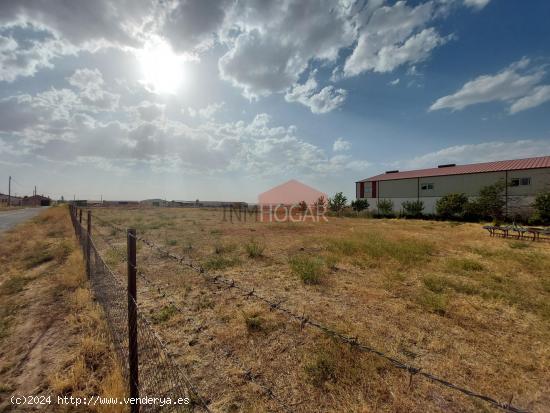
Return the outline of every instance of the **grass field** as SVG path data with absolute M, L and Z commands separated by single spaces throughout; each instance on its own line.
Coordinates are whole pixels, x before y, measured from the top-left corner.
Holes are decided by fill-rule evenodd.
M 110 340 L 101 309 L 93 300 L 86 279 L 82 254 L 77 246 L 67 209 L 62 207 L 46 209 L 36 217 L 7 231 L 0 239 L 0 412 L 16 412 L 36 411 L 36 405 L 14 405 L 10 403 L 11 396 L 51 396 L 52 404 L 39 406 L 42 412 L 123 412 L 119 406 L 101 406 L 77 407 L 57 404 L 57 396 L 89 397 L 96 394 L 123 397 L 126 391 L 118 363 L 109 344 Z
M 329 222 L 285 223 L 230 222 L 222 220 L 222 211 L 194 209 L 96 209 L 92 214 L 120 226 L 136 228 L 139 234 L 180 255 L 192 257 L 213 273 L 223 274 L 276 300 L 282 300 L 285 306 L 324 323 L 390 355 L 458 384 L 535 412 L 550 412 L 550 244 L 489 237 L 479 224 L 382 219 L 330 218 Z M 400 371 L 376 356 L 365 354 L 291 321 L 271 309 L 232 290 L 220 288 L 193 271 L 180 266 L 138 243 L 138 266 L 150 278 L 163 287 L 159 290 L 138 279 L 138 300 L 170 348 L 215 411 L 277 411 L 282 409 L 264 394 L 261 388 L 243 379 L 242 371 L 225 355 L 230 352 L 272 389 L 276 396 L 297 412 L 444 411 L 492 411 L 487 405 Z M 103 239 L 124 250 L 125 235 L 96 220 L 93 229 L 106 261 L 124 277 L 125 265 Z

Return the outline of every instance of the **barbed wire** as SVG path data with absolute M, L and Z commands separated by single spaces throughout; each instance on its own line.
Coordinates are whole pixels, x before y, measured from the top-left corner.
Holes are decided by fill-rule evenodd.
M 272 300 L 258 293 L 255 289 L 243 286 L 232 278 L 228 278 L 218 274 L 211 274 L 202 266 L 190 258 L 174 254 L 153 242 L 140 236 L 134 237 L 151 249 L 157 251 L 162 255 L 184 266 L 191 268 L 211 282 L 216 283 L 241 292 L 245 298 L 253 298 L 269 306 L 270 310 L 277 311 L 300 323 L 301 328 L 308 326 L 321 331 L 325 334 L 363 352 L 374 354 L 384 359 L 396 368 L 407 371 L 411 376 L 419 376 L 440 385 L 459 392 L 467 396 L 484 401 L 497 408 L 515 413 L 530 413 L 529 411 L 515 406 L 508 402 L 501 402 L 490 396 L 482 394 L 455 384 L 434 374 L 425 371 L 421 368 L 406 363 L 382 351 L 360 342 L 357 336 L 351 336 L 335 330 L 303 314 L 301 315 L 282 305 L 281 301 Z M 125 230 L 103 219 L 98 220 L 119 231 Z
M 168 390 L 168 392 L 181 386 L 179 382 L 183 381 L 192 394 L 200 403 L 203 409 L 208 413 L 212 413 L 207 404 L 200 394 L 197 388 L 187 376 L 171 359 L 169 355 L 170 351 L 162 339 L 156 332 L 151 323 L 140 311 L 138 310 L 136 327 L 140 328 L 141 334 L 144 334 L 155 342 L 160 348 L 156 353 L 160 363 L 163 358 L 168 365 L 164 366 L 172 369 L 165 369 L 161 372 L 155 373 L 163 375 L 167 373 L 175 387 Z M 90 242 L 90 249 L 94 257 L 94 261 L 98 262 L 105 271 L 101 271 L 102 275 L 107 275 L 118 292 L 124 292 L 126 288 L 115 272 L 104 260 L 99 253 L 93 237 L 89 235 L 78 221 L 75 215 L 71 213 L 72 222 L 81 245 L 84 246 L 86 242 Z M 132 297 L 128 296 L 133 302 L 137 309 L 141 308 L 138 304 Z M 158 385 L 158 377 L 152 377 L 152 380 Z M 113 332 L 116 336 L 120 336 L 119 331 Z M 118 346 L 122 343 L 117 338 Z M 92 287 L 97 287 L 92 281 Z M 125 359 L 122 353 L 120 358 Z M 156 350 L 149 348 L 150 352 Z M 130 380 L 129 374 L 125 376 Z M 105 282 L 105 277 L 101 280 Z
M 243 371 L 243 378 L 247 381 L 256 385 L 261 388 L 264 394 L 282 407 L 285 412 L 292 412 L 292 409 L 281 399 L 277 396 L 273 390 L 273 386 L 268 385 L 264 380 L 262 380 L 259 373 L 255 373 L 251 368 L 246 367 L 240 358 L 236 355 L 234 351 L 228 348 L 224 348 L 223 354 L 232 364 Z M 166 294 L 162 288 L 141 270 L 136 265 L 136 274 L 142 278 L 146 283 L 152 285 L 167 301 L 174 309 L 184 316 L 188 316 L 188 313 Z M 124 262 L 127 262 L 126 254 L 121 250 L 113 245 L 106 237 L 100 235 L 100 237 L 110 248 L 116 252 Z M 98 233 L 96 230 L 96 236 Z

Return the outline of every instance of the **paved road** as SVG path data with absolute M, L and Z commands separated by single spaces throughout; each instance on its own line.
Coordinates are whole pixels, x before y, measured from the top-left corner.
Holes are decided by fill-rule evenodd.
M 0 235 L 5 231 L 9 229 L 19 223 L 31 218 L 35 216 L 45 208 L 43 207 L 38 207 L 36 208 L 29 208 L 0 212 Z

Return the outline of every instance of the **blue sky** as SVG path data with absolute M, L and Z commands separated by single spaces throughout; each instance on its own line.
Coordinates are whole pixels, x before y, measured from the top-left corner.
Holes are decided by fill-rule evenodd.
M 7 192 L 7 175 L 15 176 L 14 192 L 29 195 L 36 184 L 40 193 L 69 198 L 140 199 L 151 198 L 255 201 L 257 194 L 293 177 L 330 194 L 341 191 L 352 198 L 355 181 L 391 169 L 423 168 L 449 162 L 465 163 L 550 155 L 550 3 L 544 0 L 520 1 L 506 0 L 316 1 L 288 0 L 272 2 L 175 0 L 166 2 L 144 0 L 51 2 L 25 0 L 0 4 L 0 192 Z

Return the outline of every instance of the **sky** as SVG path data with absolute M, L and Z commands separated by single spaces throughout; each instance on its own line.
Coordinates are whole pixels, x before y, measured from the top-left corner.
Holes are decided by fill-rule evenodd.
M 12 193 L 31 195 L 36 184 L 38 193 L 57 198 L 138 200 L 142 199 L 256 201 L 258 193 L 294 178 L 330 195 L 341 191 L 351 199 L 355 196 L 355 181 L 393 169 L 403 170 L 435 166 L 444 163 L 467 163 L 550 155 L 550 3 L 546 0 L 406 0 L 290 0 L 268 1 L 234 0 L 75 0 L 71 1 L 21 0 L 0 2 L 0 192 L 8 193 L 8 176 L 13 176 Z

